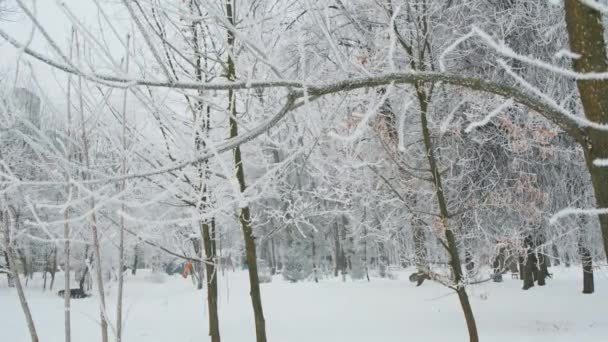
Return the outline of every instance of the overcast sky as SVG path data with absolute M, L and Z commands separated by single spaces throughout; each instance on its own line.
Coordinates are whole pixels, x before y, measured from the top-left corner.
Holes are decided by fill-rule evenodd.
M 61 8 L 61 2 L 90 30 L 97 33 L 100 28 L 96 5 L 91 0 L 23 0 L 27 4 L 35 4 L 37 17 L 46 30 L 67 55 L 72 24 Z M 22 58 L 31 62 L 37 78 L 50 98 L 58 99 L 58 104 L 62 103 L 61 99 L 66 82 L 66 75 L 40 63 L 29 57 L 23 55 Z M 14 37 L 21 42 L 26 42 L 34 27 L 32 22 L 19 10 L 14 0 L 7 0 L 9 8 L 15 9 L 15 13 L 9 13 L 0 24 L 0 28 Z M 0 38 L 0 53 L 3 57 L 0 61 L 0 67 L 6 81 L 14 81 L 16 61 L 19 55 L 18 51 Z M 31 48 L 58 61 L 62 61 L 54 52 L 38 30 L 34 30 L 33 40 L 30 45 Z M 100 0 L 109 16 L 119 22 L 120 17 L 125 17 L 124 9 L 111 4 L 116 1 Z M 124 54 L 122 48 L 112 37 L 110 33 L 106 31 L 106 38 L 113 52 L 118 59 Z M 22 63 L 20 69 L 20 85 L 29 85 L 26 80 L 30 79 L 27 66 Z

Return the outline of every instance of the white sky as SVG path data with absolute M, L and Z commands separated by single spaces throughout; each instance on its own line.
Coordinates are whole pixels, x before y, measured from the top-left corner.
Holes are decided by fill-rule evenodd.
M 35 4 L 37 18 L 49 34 L 67 55 L 70 38 L 72 23 L 64 13 L 61 7 L 62 2 L 90 31 L 99 32 L 100 21 L 95 4 L 90 0 L 24 0 L 25 3 L 31 5 Z M 18 58 L 24 61 L 30 61 L 35 72 L 37 78 L 49 98 L 56 99 L 55 104 L 60 106 L 67 77 L 63 72 L 57 71 L 25 55 L 19 55 L 18 51 L 0 37 L 0 53 L 2 57 L 0 64 L 0 69 L 5 77 L 5 82 L 14 82 L 16 73 L 15 67 Z M 20 11 L 14 0 L 7 0 L 9 7 L 14 9 L 15 13 L 9 14 L 6 19 L 0 22 L 0 28 L 21 42 L 26 42 L 34 27 L 33 23 Z M 34 50 L 61 62 L 60 58 L 53 50 L 38 30 L 34 30 L 33 40 L 29 46 Z M 116 7 L 116 1 L 100 0 L 111 19 L 119 21 L 120 16 L 125 17 L 124 7 Z M 104 31 L 110 47 L 117 60 L 121 58 L 124 50 L 118 42 L 112 39 L 111 32 Z M 32 86 L 27 81 L 30 73 L 26 64 L 21 62 L 19 74 L 21 85 Z

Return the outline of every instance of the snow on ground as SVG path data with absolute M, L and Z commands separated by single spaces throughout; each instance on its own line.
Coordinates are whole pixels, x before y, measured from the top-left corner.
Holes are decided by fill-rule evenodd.
M 350 342 L 455 341 L 468 341 L 466 328 L 457 297 L 438 284 L 426 282 L 419 288 L 407 281 L 405 270 L 398 280 L 374 279 L 370 282 L 329 280 L 291 284 L 276 276 L 272 283 L 261 285 L 269 342 L 346 341 Z M 513 280 L 507 275 L 503 283 L 486 283 L 468 288 L 482 341 L 503 342 L 547 341 L 556 342 L 576 341 L 597 342 L 605 341 L 608 334 L 608 316 L 605 311 L 608 300 L 608 275 L 605 270 L 596 272 L 596 294 L 582 295 L 582 276 L 579 268 L 553 269 L 555 279 L 548 279 L 548 285 L 522 292 L 520 280 Z M 195 290 L 190 279 L 173 276 L 156 275 L 141 271 L 137 276 L 128 278 L 125 291 L 126 319 L 124 342 L 207 341 L 205 291 Z M 220 278 L 221 285 L 220 312 L 222 340 L 226 342 L 254 342 L 255 338 L 246 272 L 237 270 Z M 63 300 L 55 294 L 62 286 L 63 275 L 58 274 L 54 292 L 42 292 L 39 287 L 26 289 L 41 342 L 63 342 Z M 28 341 L 28 335 L 15 290 L 1 286 L 0 291 L 0 341 L 13 342 Z M 72 300 L 73 342 L 99 341 L 97 298 Z M 109 288 L 109 307 L 113 316 L 116 287 Z

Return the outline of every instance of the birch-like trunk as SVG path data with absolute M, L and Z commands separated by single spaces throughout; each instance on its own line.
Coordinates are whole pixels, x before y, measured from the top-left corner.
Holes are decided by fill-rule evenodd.
M 104 284 L 102 270 L 102 261 L 101 257 L 99 236 L 97 224 L 96 207 L 96 201 L 94 195 L 91 201 L 91 212 L 90 216 L 91 228 L 93 239 L 93 251 L 95 263 L 95 275 L 100 304 L 100 325 L 102 342 L 108 342 L 108 328 L 106 304 L 105 299 Z M 87 134 L 85 126 L 84 111 L 84 105 L 82 83 L 82 77 L 79 76 L 78 81 L 79 103 L 79 109 L 81 129 L 81 137 L 83 145 L 83 157 L 84 155 L 86 169 L 90 170 L 91 166 L 90 159 L 89 146 Z M 80 55 L 78 39 L 76 39 L 76 44 L 77 52 L 80 59 Z M 87 179 L 88 175 L 87 173 L 83 171 L 83 179 Z
M 123 202 L 121 206 L 119 242 L 119 256 L 118 279 L 116 318 L 116 342 L 122 342 L 122 322 L 123 300 L 124 272 L 125 259 L 124 246 L 125 225 L 124 214 L 126 207 L 124 203 L 124 193 L 126 190 L 126 180 L 122 180 L 121 189 L 123 192 Z M 128 89 L 125 89 L 123 94 L 122 113 L 122 160 L 121 171 L 124 176 L 127 172 L 127 161 L 126 157 L 127 149 L 127 128 L 126 121 L 127 99 Z M 125 59 L 125 73 L 128 74 L 129 70 L 129 49 L 130 37 L 128 34 L 126 38 Z

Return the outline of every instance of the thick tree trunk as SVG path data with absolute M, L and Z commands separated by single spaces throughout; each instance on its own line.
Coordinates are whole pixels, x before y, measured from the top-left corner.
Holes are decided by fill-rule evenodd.
M 479 341 L 479 339 L 474 316 L 468 297 L 464 287 L 460 287 L 457 292 L 465 318 L 470 339 L 471 342 L 475 341 Z
M 535 275 L 537 271 L 536 264 L 536 258 L 532 252 L 528 248 L 527 256 L 525 261 L 525 265 L 523 267 L 523 290 L 527 290 L 534 286 L 534 282 L 536 278 Z
M 603 18 L 601 13 L 584 4 L 579 0 L 565 0 L 565 18 L 570 44 L 570 50 L 580 55 L 580 58 L 573 59 L 573 67 L 575 71 L 581 73 L 604 72 L 608 71 L 608 63 L 606 55 L 606 43 L 604 36 Z M 592 128 L 587 128 L 586 141 L 581 142 L 584 151 L 587 167 L 590 173 L 595 195 L 597 208 L 608 208 L 608 168 L 595 165 L 593 160 L 602 159 L 608 159 L 608 132 Z M 597 80 L 577 80 L 577 85 L 586 118 L 596 123 L 608 124 L 608 80 L 599 79 Z M 601 214 L 599 218 L 605 254 L 608 260 L 608 214 Z
M 519 278 L 523 280 L 525 277 L 525 258 L 522 256 L 518 256 L 517 262 L 519 273 Z

